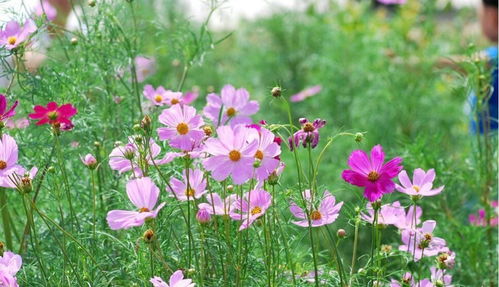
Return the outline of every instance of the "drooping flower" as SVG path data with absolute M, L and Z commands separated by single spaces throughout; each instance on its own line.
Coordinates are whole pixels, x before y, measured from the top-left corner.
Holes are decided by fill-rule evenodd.
M 57 16 L 57 9 L 53 6 L 51 5 L 49 1 L 45 0 L 43 0 L 37 4 L 37 6 L 35 9 L 35 15 L 40 16 L 46 15 L 47 19 L 51 21 L 55 20 Z
M 325 126 L 326 122 L 325 120 L 317 119 L 316 118 L 313 122 L 309 122 L 306 118 L 300 118 L 299 122 L 300 122 L 302 129 L 294 133 L 294 135 L 288 139 L 289 145 L 291 150 L 292 150 L 300 145 L 300 142 L 305 148 L 309 144 L 313 149 L 318 145 L 320 137 L 319 133 L 319 129 Z
M 259 108 L 258 102 L 249 100 L 250 95 L 246 89 L 242 88 L 236 90 L 232 85 L 227 85 L 222 88 L 221 97 L 213 93 L 207 95 L 207 105 L 204 109 L 204 115 L 216 126 L 226 125 L 230 121 L 231 127 L 240 124 L 251 124 L 252 122 L 250 116 L 258 112 Z
M 16 48 L 28 39 L 31 34 L 36 31 L 37 28 L 34 22 L 30 19 L 27 19 L 22 28 L 20 27 L 19 23 L 13 20 L 7 23 L 3 30 L 0 30 L 0 46 L 4 46 L 6 49 L 11 50 Z
M 258 143 L 255 139 L 249 142 L 251 131 L 243 125 L 239 125 L 234 128 L 227 126 L 222 126 L 217 129 L 218 138 L 209 138 L 205 143 L 205 151 L 212 156 L 204 160 L 203 164 L 206 169 L 212 173 L 212 177 L 218 181 L 224 181 L 230 174 L 235 184 L 242 184 L 253 176 L 254 170 L 253 162 L 255 161 L 254 157 L 258 147 Z
M 468 218 L 469 221 L 471 225 L 480 226 L 498 226 L 499 224 L 499 216 L 498 201 L 492 201 L 490 206 L 494 208 L 494 216 L 491 216 L 489 223 L 488 225 L 487 222 L 487 218 L 485 209 L 479 209 L 477 214 L 470 214 Z
M 16 142 L 14 138 L 7 134 L 3 134 L 1 138 L 0 147 L 0 177 L 6 177 L 16 170 L 20 167 L 17 163 L 18 157 L 18 147 Z
M 5 96 L 6 95 L 0 94 L 0 122 L 6 123 L 5 121 L 10 118 L 12 117 L 16 114 L 15 110 L 18 104 L 18 103 L 17 99 L 12 106 L 7 110 L 7 100 Z
M 228 215 L 232 212 L 234 207 L 234 203 L 237 198 L 237 195 L 233 194 L 228 195 L 223 201 L 219 194 L 214 192 L 206 195 L 205 197 L 208 203 L 200 203 L 198 206 L 199 209 L 204 209 L 211 214 L 220 215 Z
M 194 287 L 196 283 L 192 283 L 192 279 L 184 279 L 184 276 L 181 270 L 177 270 L 177 271 L 173 273 L 169 280 L 169 281 L 168 285 L 162 278 L 158 277 L 154 277 L 150 279 L 150 281 L 153 285 L 155 287 Z
M 382 205 L 378 213 L 377 224 L 380 225 L 396 225 L 401 219 L 405 220 L 405 212 L 399 201 L 394 202 L 389 204 Z M 361 218 L 365 221 L 371 224 L 374 222 L 374 211 L 370 202 L 366 204 L 367 214 L 363 213 L 361 214 Z
M 208 190 L 206 190 L 206 181 L 204 178 L 204 174 L 200 169 L 192 170 L 194 169 L 189 169 L 187 174 L 186 170 L 183 171 L 183 177 L 181 181 L 175 178 L 171 178 L 170 185 L 172 189 L 168 188 L 168 189 L 176 199 L 182 201 L 198 199 L 202 197 Z
M 49 102 L 46 107 L 38 105 L 34 107 L 34 113 L 29 114 L 29 118 L 40 120 L 35 124 L 38 125 L 49 124 L 53 125 L 60 124 L 62 129 L 65 124 L 67 127 L 72 127 L 73 125 L 70 119 L 72 117 L 77 113 L 77 109 L 71 104 L 64 104 L 60 106 L 55 102 Z
M 236 198 L 234 204 L 234 208 L 230 214 L 231 219 L 242 221 L 239 231 L 243 230 L 247 228 L 257 219 L 265 214 L 266 210 L 270 207 L 271 203 L 272 196 L 266 191 L 262 189 L 256 189 L 248 192 L 243 195 L 243 198 Z
M 369 201 L 373 202 L 383 196 L 383 194 L 390 193 L 395 189 L 395 185 L 392 180 L 400 171 L 403 167 L 400 165 L 402 161 L 401 157 L 396 157 L 384 164 L 385 156 L 381 145 L 377 145 L 372 148 L 370 158 L 363 150 L 356 150 L 352 152 L 348 160 L 348 164 L 351 169 L 342 171 L 342 177 L 345 181 L 357 186 L 364 187 L 364 195 Z
M 126 172 L 133 169 L 136 173 L 140 171 L 139 160 L 143 163 L 147 163 L 149 165 L 160 165 L 165 164 L 171 162 L 175 157 L 167 153 L 163 159 L 157 159 L 157 158 L 161 151 L 161 147 L 155 143 L 155 142 L 151 137 L 149 147 L 146 147 L 137 143 L 133 138 L 134 137 L 129 137 L 129 143 L 125 145 L 121 145 L 113 149 L 109 156 L 109 164 L 112 170 L 116 170 L 120 173 Z M 147 161 L 142 161 L 139 159 L 140 155 L 139 148 L 142 152 L 147 154 Z
M 90 169 L 95 169 L 95 168 L 97 165 L 97 160 L 92 154 L 88 154 L 81 158 L 81 160 L 85 166 L 86 166 Z
M 294 95 L 290 97 L 290 101 L 293 102 L 300 102 L 304 100 L 309 97 L 311 97 L 317 94 L 321 91 L 322 87 L 321 85 L 316 85 L 305 89 Z
M 398 219 L 394 224 L 397 228 L 402 230 L 407 229 L 413 229 L 418 225 L 420 224 L 421 220 L 422 212 L 422 208 L 418 206 L 416 206 L 416 214 L 414 214 L 414 206 L 410 206 L 406 214 L 404 210 L 403 210 Z
M 281 152 L 280 146 L 275 142 L 275 135 L 270 131 L 265 128 L 261 127 L 259 130 L 255 129 L 251 129 L 250 140 L 256 140 L 258 144 L 257 150 L 254 156 L 257 162 L 254 166 L 257 166 L 255 170 L 256 176 L 258 180 L 262 181 L 268 178 L 271 173 L 275 171 L 278 168 L 280 160 L 276 159 L 280 154 Z
M 126 186 L 127 195 L 130 200 L 137 209 L 137 211 L 121 210 L 113 210 L 107 213 L 107 221 L 111 229 L 116 230 L 129 228 L 143 225 L 147 218 L 155 218 L 166 203 L 162 203 L 155 209 L 159 195 L 160 190 L 149 177 L 145 177 L 141 178 L 129 180 Z
M 173 105 L 172 107 L 164 110 L 159 117 L 159 122 L 167 126 L 156 129 L 157 130 L 160 140 L 169 140 L 170 146 L 186 151 L 192 150 L 197 146 L 204 137 L 204 133 L 202 129 L 204 122 L 200 115 L 196 115 L 196 109 L 190 106 Z
M 134 60 L 136 72 L 137 82 L 140 83 L 150 76 L 155 73 L 156 69 L 156 62 L 154 58 L 149 58 L 142 56 L 136 56 Z
M 309 225 L 308 217 L 310 218 L 310 222 L 312 227 L 316 227 L 330 224 L 334 222 L 339 215 L 340 210 L 343 204 L 343 202 L 336 204 L 335 197 L 331 195 L 329 191 L 325 190 L 321 203 L 317 208 L 312 201 L 310 190 L 303 191 L 303 198 L 305 199 L 308 211 L 310 213 L 307 217 L 305 210 L 297 205 L 296 203 L 292 202 L 290 208 L 291 213 L 300 220 L 298 221 L 293 221 L 294 224 L 304 227 L 308 227 Z
M 435 178 L 435 173 L 434 169 L 431 169 L 426 172 L 422 169 L 418 168 L 414 170 L 413 181 L 412 183 L 405 170 L 401 171 L 398 176 L 400 182 L 402 186 L 396 184 L 396 189 L 401 192 L 413 196 L 421 196 L 419 197 L 428 196 L 433 196 L 440 193 L 443 190 L 444 186 L 433 189 L 433 182 Z
M 0 286 L 5 287 L 17 287 L 19 286 L 17 282 L 16 274 L 20 269 L 22 265 L 22 257 L 9 251 L 3 252 L 3 256 L 0 256 Z
M 436 226 L 436 221 L 432 220 L 428 220 L 423 223 L 421 228 L 413 229 L 407 229 L 402 231 L 402 239 L 403 245 L 399 245 L 399 250 L 404 251 L 411 253 L 414 257 L 414 261 L 419 261 L 423 257 L 430 256 L 434 256 L 442 252 L 448 252 L 449 250 L 446 246 L 446 242 L 444 239 L 434 236 L 433 232 Z

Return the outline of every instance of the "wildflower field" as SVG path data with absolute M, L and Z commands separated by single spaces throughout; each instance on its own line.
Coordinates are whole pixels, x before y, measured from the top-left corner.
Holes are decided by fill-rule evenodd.
M 497 131 L 470 132 L 470 119 L 480 120 L 491 92 L 489 64 L 473 56 L 488 45 L 480 36 L 475 8 L 456 9 L 435 0 L 397 1 L 404 5 L 376 5 L 369 1 L 330 1 L 324 6 L 308 0 L 304 10 L 275 9 L 271 14 L 252 20 L 243 20 L 235 29 L 210 29 L 214 13 L 230 4 L 220 1 L 199 1 L 205 12 L 203 23 L 194 20 L 178 1 L 94 0 L 67 2 L 78 24 L 72 29 L 66 28 L 58 7 L 45 0 L 30 14 L 13 12 L 0 31 L 0 286 L 153 286 L 157 287 L 220 286 L 419 286 L 498 286 Z M 456 69 L 443 68 L 438 64 L 452 55 L 462 55 Z M 472 108 L 465 104 L 471 93 L 478 99 Z

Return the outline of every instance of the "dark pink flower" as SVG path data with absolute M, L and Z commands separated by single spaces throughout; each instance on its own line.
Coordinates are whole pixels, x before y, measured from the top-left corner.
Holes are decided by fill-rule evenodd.
M 5 96 L 6 95 L 0 94 L 0 121 L 2 121 L 2 122 L 9 118 L 13 117 L 16 113 L 15 110 L 18 104 L 18 103 L 17 99 L 12 106 L 7 110 L 7 100 Z
M 29 114 L 29 118 L 39 120 L 35 125 L 42 125 L 48 123 L 52 125 L 58 124 L 65 125 L 68 127 L 72 127 L 73 125 L 70 119 L 72 117 L 77 113 L 77 109 L 71 104 L 65 104 L 60 106 L 55 102 L 49 102 L 46 107 L 38 105 L 34 107 L 34 113 Z
M 296 147 L 301 143 L 305 148 L 310 143 L 311 148 L 315 148 L 318 144 L 320 136 L 319 135 L 319 129 L 325 126 L 326 122 L 325 120 L 317 119 L 310 123 L 306 118 L 300 118 L 301 130 L 295 132 L 293 136 L 288 139 L 290 148 L 292 151 Z
M 486 225 L 494 226 L 498 226 L 499 222 L 499 211 L 497 207 L 497 201 L 493 201 L 491 202 L 491 206 L 493 209 L 494 214 L 495 215 L 491 216 L 489 224 L 487 224 L 486 212 L 485 209 L 479 209 L 477 214 L 470 214 L 468 218 L 471 225 L 480 226 L 488 226 Z
M 356 150 L 352 152 L 348 160 L 348 164 L 351 169 L 342 171 L 342 178 L 351 184 L 365 188 L 364 195 L 369 201 L 373 202 L 382 197 L 384 194 L 392 192 L 395 188 L 395 184 L 392 180 L 400 171 L 403 167 L 400 165 L 402 161 L 401 157 L 396 157 L 384 164 L 385 156 L 381 145 L 377 145 L 372 148 L 370 158 L 363 150 Z

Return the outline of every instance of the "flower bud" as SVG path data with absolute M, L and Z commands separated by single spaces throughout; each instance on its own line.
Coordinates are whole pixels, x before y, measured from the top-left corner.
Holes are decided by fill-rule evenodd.
M 273 172 L 269 175 L 269 176 L 267 180 L 267 183 L 270 185 L 274 185 L 278 184 L 279 177 L 275 171 Z
M 203 130 L 206 136 L 209 137 L 212 135 L 213 131 L 211 127 L 207 125 L 203 127 Z
M 94 7 L 96 5 L 96 1 L 94 0 L 88 0 L 88 4 L 90 7 Z
M 362 140 L 364 139 L 364 137 L 363 133 L 362 133 L 359 132 L 355 134 L 355 141 L 359 143 L 363 141 Z
M 233 185 L 228 185 L 227 188 L 228 191 L 233 191 L 234 187 Z
M 97 148 L 101 147 L 101 143 L 98 141 L 94 141 L 94 146 Z
M 204 208 L 200 208 L 202 209 L 199 209 L 196 215 L 196 219 L 197 219 L 199 223 L 203 224 L 208 223 L 211 219 L 211 214 Z
M 21 178 L 19 186 L 20 191 L 24 193 L 30 193 L 33 189 L 32 184 L 32 180 L 30 177 L 29 173 L 27 173 Z
M 88 154 L 84 156 L 86 157 L 82 157 L 81 159 L 85 166 L 91 170 L 94 170 L 97 166 L 97 161 L 95 157 L 91 154 Z
M 281 87 L 277 86 L 273 88 L 272 87 L 271 93 L 273 97 L 277 98 L 281 96 L 282 92 L 282 91 Z
M 143 238 L 146 243 L 151 243 L 154 239 L 154 235 L 155 235 L 153 230 L 151 229 L 149 229 L 145 231 L 143 235 Z
M 375 211 L 380 209 L 381 207 L 381 201 L 379 200 L 377 200 L 373 202 L 372 201 L 371 205 L 373 209 L 374 211 L 375 209 Z
M 444 287 L 445 285 L 443 284 L 445 283 L 441 281 L 443 280 L 436 280 L 435 285 L 435 287 Z
M 345 230 L 343 229 L 339 229 L 337 232 L 337 234 L 338 238 L 342 238 L 346 237 L 347 234 Z
M 4 248 L 5 245 L 4 244 L 1 240 L 0 243 L 0 256 L 3 256 Z
M 133 129 L 135 132 L 139 132 L 141 130 L 141 126 L 139 124 L 135 124 L 133 127 Z
M 73 46 L 74 44 L 74 46 L 78 44 L 78 38 L 74 37 L 72 37 L 70 41 Z
M 152 121 L 149 115 L 145 115 L 141 122 L 141 126 L 144 131 L 149 132 L 151 131 L 152 123 Z
M 51 166 L 47 168 L 47 172 L 54 173 L 55 173 L 55 168 L 52 166 Z

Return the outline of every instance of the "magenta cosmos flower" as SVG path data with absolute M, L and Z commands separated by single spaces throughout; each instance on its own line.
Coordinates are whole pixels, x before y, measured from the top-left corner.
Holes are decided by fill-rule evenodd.
M 4 133 L 1 138 L 0 147 L 0 177 L 5 177 L 9 175 L 20 167 L 17 163 L 18 157 L 18 147 L 15 139 L 10 136 Z
M 400 171 L 403 167 L 400 165 L 402 161 L 401 157 L 396 157 L 384 164 L 385 156 L 381 145 L 377 145 L 372 148 L 370 158 L 363 150 L 356 150 L 352 152 L 348 160 L 348 164 L 351 169 L 342 171 L 342 178 L 351 184 L 365 188 L 364 195 L 369 201 L 373 202 L 383 196 L 383 194 L 390 193 L 395 189 L 395 185 L 392 180 Z
M 7 100 L 5 96 L 6 95 L 0 94 L 0 121 L 3 122 L 8 119 L 12 117 L 16 114 L 15 110 L 18 104 L 18 101 L 15 101 L 13 105 L 7 110 Z
M 234 207 L 234 203 L 237 199 L 237 195 L 233 194 L 229 195 L 223 200 L 218 193 L 211 193 L 204 196 L 209 203 L 200 203 L 198 206 L 199 209 L 203 209 L 207 210 L 210 214 L 219 215 L 229 215 L 233 211 Z
M 156 62 L 154 58 L 149 58 L 142 56 L 136 56 L 134 60 L 136 72 L 137 82 L 141 83 L 142 82 L 147 78 L 156 72 Z
M 182 181 L 175 178 L 171 178 L 170 185 L 172 189 L 168 188 L 168 189 L 176 199 L 183 201 L 190 200 L 199 199 L 207 192 L 206 187 L 206 181 L 204 178 L 204 174 L 200 169 L 192 170 L 194 169 L 189 169 L 188 175 L 185 169 L 183 173 Z
M 262 181 L 268 178 L 271 173 L 275 171 L 278 168 L 280 160 L 276 158 L 282 153 L 280 147 L 275 141 L 275 135 L 270 131 L 262 127 L 263 128 L 257 129 L 251 129 L 250 142 L 252 139 L 257 141 L 258 145 L 257 150 L 254 156 L 258 162 L 256 170 L 255 168 L 256 178 L 261 181 Z
M 45 0 L 45 1 L 38 2 L 37 6 L 35 9 L 35 15 L 40 16 L 46 15 L 47 19 L 51 21 L 55 20 L 57 16 L 57 9 L 53 6 L 49 3 L 51 2 Z
M 494 216 L 490 218 L 490 221 L 488 225 L 487 222 L 486 213 L 485 209 L 482 209 L 478 210 L 478 214 L 470 214 L 468 218 L 471 225 L 480 226 L 498 226 L 499 220 L 499 216 L 498 201 L 492 201 L 491 204 L 492 209 L 493 208 L 494 212 Z
M 300 102 L 304 100 L 309 97 L 311 97 L 317 94 L 321 91 L 322 88 L 321 85 L 316 85 L 314 86 L 313 86 L 301 91 L 298 93 L 290 97 L 290 101 L 293 102 Z
M 405 212 L 399 201 L 395 201 L 394 203 L 386 204 L 381 206 L 378 214 L 377 223 L 379 225 L 393 225 L 397 224 L 397 222 L 401 220 L 405 220 Z M 365 221 L 371 224 L 374 222 L 374 211 L 372 207 L 371 203 L 367 203 L 366 208 L 368 214 L 362 213 L 361 218 Z
M 401 192 L 413 196 L 433 196 L 438 194 L 444 189 L 444 185 L 433 190 L 433 182 L 435 178 L 435 173 L 434 169 L 431 169 L 426 172 L 421 168 L 417 168 L 414 172 L 413 177 L 413 183 L 409 178 L 406 171 L 404 170 L 399 173 L 398 178 L 402 186 L 396 184 L 396 189 Z
M 129 143 L 125 145 L 119 146 L 113 149 L 109 156 L 109 164 L 112 170 L 116 170 L 120 173 L 126 172 L 132 170 L 132 169 L 140 174 L 139 161 L 139 147 L 133 138 L 134 137 L 129 137 Z M 171 162 L 175 158 L 173 154 L 167 153 L 163 159 L 157 159 L 158 155 L 160 154 L 161 150 L 160 146 L 156 144 L 154 140 L 151 137 L 150 142 L 150 146 L 146 148 L 141 146 L 143 152 L 147 153 L 147 165 L 162 165 Z
M 315 148 L 318 145 L 320 137 L 319 133 L 319 129 L 325 126 L 326 122 L 325 120 L 317 119 L 310 123 L 306 118 L 300 118 L 301 129 L 299 131 L 295 132 L 293 136 L 288 139 L 290 148 L 292 150 L 300 145 L 300 143 L 305 147 L 310 144 L 311 148 Z
M 9 21 L 6 25 L 3 30 L 0 30 L 0 46 L 4 46 L 6 49 L 11 50 L 16 48 L 28 39 L 31 34 L 36 31 L 37 28 L 35 24 L 32 20 L 28 19 L 24 24 L 22 28 L 20 26 L 18 22 L 14 21 Z
M 63 124 L 67 126 L 71 126 L 73 125 L 70 119 L 72 117 L 77 113 L 77 109 L 71 104 L 64 104 L 60 106 L 55 102 L 49 102 L 46 107 L 38 105 L 34 107 L 34 113 L 29 114 L 29 118 L 39 120 L 35 125 L 42 125 L 48 123 L 52 125 L 59 124 Z
M 377 0 L 377 2 L 378 2 L 385 5 L 401 5 L 406 3 L 406 0 Z
M 234 129 L 229 126 L 222 126 L 217 129 L 218 138 L 209 138 L 205 144 L 205 151 L 212 156 L 204 160 L 203 164 L 206 170 L 210 171 L 213 178 L 218 181 L 224 181 L 230 174 L 235 184 L 242 184 L 252 177 L 254 173 L 254 166 L 255 156 L 258 147 L 258 143 L 255 139 L 248 143 L 248 140 L 251 139 L 251 130 L 242 125 L 238 125 Z
M 170 90 L 166 90 L 161 86 L 155 89 L 152 85 L 146 85 L 143 92 L 144 96 L 148 99 L 155 105 L 160 106 L 167 105 L 172 106 L 180 103 L 184 104 L 188 104 L 189 102 L 185 100 L 181 92 L 174 92 Z
M 237 198 L 234 203 L 234 208 L 230 215 L 231 219 L 242 221 L 239 231 L 246 229 L 257 219 L 265 214 L 266 210 L 270 207 L 271 203 L 272 197 L 268 192 L 262 189 L 256 189 L 251 191 L 244 194 L 242 198 Z
M 173 273 L 169 280 L 169 281 L 168 285 L 162 278 L 158 277 L 153 277 L 150 281 L 153 285 L 155 287 L 194 287 L 196 283 L 192 283 L 192 279 L 184 279 L 184 276 L 181 270 L 177 270 L 177 271 Z
M 429 256 L 433 256 L 437 255 L 442 252 L 449 252 L 449 250 L 446 246 L 445 240 L 441 238 L 433 236 L 433 232 L 436 226 L 436 221 L 432 220 L 428 220 L 423 223 L 421 228 L 413 229 L 407 229 L 402 231 L 402 239 L 403 245 L 399 245 L 399 250 L 404 251 L 411 253 L 414 257 L 414 261 L 419 261 L 423 257 Z
M 207 97 L 207 105 L 204 109 L 204 115 L 209 119 L 210 119 L 215 126 L 225 125 L 230 121 L 231 125 L 234 126 L 238 124 L 251 124 L 252 122 L 250 116 L 258 112 L 259 108 L 258 102 L 249 100 L 250 95 L 246 89 L 242 88 L 236 90 L 232 85 L 227 85 L 222 88 L 221 97 L 213 93 L 209 94 Z
M 5 287 L 17 287 L 19 286 L 17 282 L 16 274 L 20 269 L 22 265 L 22 257 L 9 251 L 3 252 L 3 256 L 0 256 L 0 286 Z
M 169 140 L 170 146 L 183 150 L 191 150 L 195 148 L 203 138 L 205 134 L 201 128 L 204 124 L 204 123 L 200 115 L 196 115 L 196 109 L 190 106 L 174 105 L 168 109 L 163 110 L 163 111 L 159 117 L 159 122 L 167 126 L 157 129 L 160 140 Z
M 157 214 L 163 207 L 166 203 L 161 203 L 155 210 L 155 208 L 159 195 L 159 189 L 149 177 L 145 177 L 141 178 L 135 179 L 129 181 L 126 186 L 126 189 L 128 197 L 138 211 L 118 210 L 112 210 L 107 215 L 107 221 L 111 229 L 116 230 L 129 228 L 143 225 L 147 218 L 156 218 Z
M 312 201 L 310 190 L 306 190 L 303 194 L 303 196 L 306 202 L 312 227 L 317 227 L 330 224 L 334 222 L 339 215 L 340 210 L 343 204 L 343 202 L 336 204 L 335 198 L 327 189 L 324 193 L 323 198 L 318 208 L 315 207 Z M 300 220 L 298 221 L 293 221 L 293 223 L 299 226 L 305 227 L 309 227 L 309 222 L 306 213 L 303 209 L 293 202 L 290 207 L 291 213 Z

